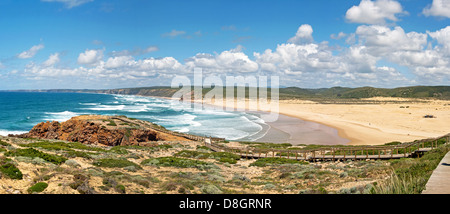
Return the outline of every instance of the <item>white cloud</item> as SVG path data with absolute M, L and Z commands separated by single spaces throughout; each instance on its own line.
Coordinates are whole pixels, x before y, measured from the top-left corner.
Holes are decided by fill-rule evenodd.
M 444 28 L 435 32 L 427 32 L 430 36 L 432 38 L 436 40 L 443 48 L 443 49 L 450 58 L 450 26 L 448 26 Z
M 173 38 L 178 36 L 186 34 L 186 32 L 184 31 L 178 31 L 174 29 L 170 32 L 162 34 L 162 37 L 169 37 Z
M 296 35 L 288 40 L 288 42 L 296 44 L 311 42 L 313 41 L 313 39 L 312 35 L 313 31 L 312 27 L 308 24 L 302 24 L 298 29 Z
M 347 10 L 346 15 L 346 19 L 351 22 L 355 23 L 376 24 L 384 24 L 387 20 L 394 21 L 398 21 L 397 14 L 404 14 L 406 13 L 399 2 L 392 0 L 377 0 L 373 1 L 369 0 L 362 0 L 358 6 L 354 6 Z
M 339 32 L 338 35 L 332 34 L 330 36 L 331 39 L 339 40 L 340 39 L 347 37 L 348 35 L 342 32 Z
M 119 67 L 129 66 L 132 64 L 134 64 L 133 59 L 134 61 L 133 57 L 129 56 L 115 56 L 117 57 L 112 57 L 108 58 L 108 59 L 105 64 L 104 67 L 108 69 L 121 68 Z
M 437 16 L 450 18 L 450 0 L 433 0 L 432 4 L 423 9 L 423 14 L 427 16 Z
M 87 50 L 83 53 L 80 53 L 78 58 L 78 62 L 79 64 L 92 65 L 97 64 L 103 57 L 103 51 L 101 50 Z
M 427 42 L 427 34 L 414 32 L 405 33 L 403 29 L 397 26 L 393 29 L 383 26 L 373 25 L 367 26 L 363 25 L 358 27 L 356 31 L 356 35 L 360 37 L 359 38 L 367 47 L 371 54 L 376 55 L 380 55 L 391 52 L 396 51 L 420 51 L 426 46 Z
M 59 62 L 60 61 L 59 54 L 60 53 L 57 53 L 50 55 L 48 59 L 44 62 L 43 61 L 43 65 L 47 67 L 52 66 Z
M 128 84 L 135 85 L 170 85 L 170 78 L 176 75 L 191 75 L 194 68 L 202 68 L 205 74 L 222 75 L 279 75 L 282 85 L 293 85 L 301 87 L 328 87 L 336 85 L 354 87 L 365 85 L 380 87 L 388 87 L 412 84 L 448 84 L 450 73 L 450 26 L 433 32 L 407 32 L 399 26 L 389 27 L 378 25 L 363 25 L 356 28 L 355 32 L 337 35 L 337 37 L 348 37 L 354 40 L 349 46 L 338 49 L 330 45 L 325 41 L 320 43 L 314 42 L 311 35 L 310 42 L 305 41 L 293 43 L 288 41 L 277 45 L 275 50 L 267 49 L 263 52 L 255 52 L 251 58 L 243 52 L 244 48 L 240 45 L 235 48 L 218 53 L 200 53 L 188 58 L 182 63 L 172 57 L 136 59 L 129 50 L 127 54 L 115 54 L 103 60 L 103 50 L 87 50 L 79 55 L 78 62 L 81 66 L 76 68 L 62 68 L 58 63 L 60 54 L 53 54 L 43 63 L 30 63 L 22 73 L 26 78 L 67 78 L 76 77 L 77 81 L 83 81 L 87 84 L 100 83 L 118 84 L 128 80 Z M 310 33 L 302 34 L 304 32 L 313 32 L 304 27 L 292 38 L 307 38 Z M 154 51 L 153 45 L 139 51 Z
M 86 3 L 94 1 L 95 0 L 40 0 L 43 2 L 57 2 L 62 3 L 69 9 L 79 6 Z
M 21 53 L 17 55 L 18 58 L 23 59 L 31 58 L 35 55 L 36 55 L 38 51 L 44 48 L 44 45 L 42 44 L 38 44 L 40 45 L 36 45 L 32 47 L 28 50 Z
M 243 47 L 239 45 L 234 49 L 224 51 L 219 54 L 214 55 L 202 53 L 196 55 L 187 59 L 185 65 L 187 70 L 192 70 L 197 67 L 203 68 L 205 72 L 216 73 L 222 73 L 226 72 L 237 73 L 243 73 L 256 72 L 259 67 L 257 63 L 249 59 L 249 58 L 246 54 L 242 52 Z

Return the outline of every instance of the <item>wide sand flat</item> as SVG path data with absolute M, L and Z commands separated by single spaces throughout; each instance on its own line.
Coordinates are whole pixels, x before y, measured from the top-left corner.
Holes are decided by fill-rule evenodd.
M 372 98 L 372 100 L 380 101 L 397 100 L 404 103 L 365 104 L 321 104 L 296 100 L 290 100 L 280 101 L 280 113 L 290 116 L 319 123 L 333 127 L 337 129 L 340 136 L 351 140 L 350 144 L 378 145 L 394 141 L 406 142 L 424 138 L 441 136 L 450 132 L 450 101 L 434 100 L 412 100 L 393 98 Z M 436 118 L 424 118 L 425 115 L 434 115 Z
M 362 99 L 363 102 L 373 102 L 370 104 L 322 104 L 307 100 L 279 100 L 279 113 L 285 115 L 322 124 L 337 129 L 339 136 L 350 140 L 349 145 L 379 145 L 394 141 L 407 142 L 419 139 L 442 136 L 450 132 L 450 101 L 446 100 L 430 100 L 398 98 L 384 98 L 379 97 L 375 98 Z M 217 107 L 224 108 L 223 106 L 234 106 L 234 102 L 204 102 Z M 292 133 L 294 127 L 290 127 L 283 132 Z M 425 115 L 432 115 L 436 118 L 424 118 Z M 329 145 L 340 144 L 336 142 L 329 142 Z M 290 143 L 296 144 L 291 139 Z M 250 109 L 247 104 L 246 109 Z

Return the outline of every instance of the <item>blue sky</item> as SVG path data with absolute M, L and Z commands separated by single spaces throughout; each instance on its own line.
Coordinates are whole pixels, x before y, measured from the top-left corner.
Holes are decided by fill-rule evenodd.
M 356 87 L 360 86 L 393 87 L 412 85 L 448 85 L 450 73 L 450 0 L 354 0 L 350 1 L 320 0 L 309 1 L 303 0 L 246 0 L 242 1 L 202 0 L 177 1 L 113 0 L 1 0 L 0 8 L 0 89 L 96 88 L 112 88 L 163 85 L 169 85 L 175 75 L 191 75 L 194 67 L 201 68 L 209 75 L 280 76 L 280 85 L 310 88 L 339 86 Z

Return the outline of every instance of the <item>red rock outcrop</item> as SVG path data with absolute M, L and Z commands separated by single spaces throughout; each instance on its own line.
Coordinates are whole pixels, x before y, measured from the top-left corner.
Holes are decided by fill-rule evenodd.
M 121 127 L 119 128 L 110 128 L 98 121 L 94 122 L 89 120 L 85 120 L 75 117 L 67 121 L 60 123 L 56 121 L 50 122 L 49 121 L 40 123 L 35 126 L 27 133 L 19 135 L 17 137 L 28 138 L 53 139 L 64 140 L 74 142 L 78 142 L 86 144 L 100 144 L 109 146 L 126 145 L 136 145 L 145 144 L 145 142 L 156 141 L 173 140 L 173 135 L 169 140 L 167 134 L 158 132 L 150 129 L 126 128 Z

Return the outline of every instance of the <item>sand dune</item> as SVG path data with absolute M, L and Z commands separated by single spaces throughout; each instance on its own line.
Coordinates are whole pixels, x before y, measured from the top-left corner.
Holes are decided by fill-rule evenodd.
M 450 101 L 434 100 L 414 100 L 400 99 L 405 103 L 367 104 L 325 104 L 309 103 L 294 100 L 280 101 L 280 113 L 319 123 L 333 127 L 337 129 L 340 136 L 351 140 L 350 144 L 378 145 L 394 141 L 400 141 L 402 142 L 431 137 L 435 137 L 446 134 L 450 132 Z M 387 101 L 388 98 L 373 98 L 373 100 L 382 101 Z M 425 115 L 432 115 L 436 118 L 424 118 Z M 400 98 L 389 98 L 397 101 Z

